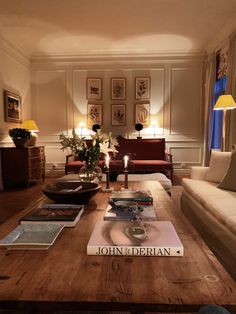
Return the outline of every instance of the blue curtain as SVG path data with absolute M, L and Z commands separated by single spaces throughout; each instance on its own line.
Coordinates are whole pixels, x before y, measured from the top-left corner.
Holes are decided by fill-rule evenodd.
M 214 99 L 210 114 L 210 139 L 209 148 L 212 149 L 221 149 L 222 128 L 223 120 L 223 112 L 222 110 L 218 110 L 214 111 L 213 109 L 215 104 L 219 97 L 221 95 L 225 94 L 226 82 L 226 76 L 224 76 L 216 81 L 214 89 Z

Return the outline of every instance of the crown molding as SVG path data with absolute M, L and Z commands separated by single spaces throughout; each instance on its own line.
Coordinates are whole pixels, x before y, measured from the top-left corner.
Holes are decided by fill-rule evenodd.
M 212 41 L 211 40 L 206 49 L 208 55 L 213 53 L 220 49 L 223 45 L 224 46 L 229 39 L 229 35 L 235 31 L 236 29 L 236 18 L 233 18 L 217 33 Z
M 129 51 L 124 50 L 116 51 L 111 51 L 103 50 L 105 51 L 98 50 L 100 51 L 82 51 L 76 55 L 64 54 L 66 55 L 56 55 L 44 56 L 36 55 L 32 56 L 31 61 L 32 64 L 47 63 L 85 63 L 107 63 L 105 64 L 114 63 L 123 63 L 121 64 L 130 63 L 134 63 L 138 61 L 149 62 L 155 62 L 170 61 L 168 62 L 175 61 L 193 59 L 193 58 L 200 59 L 204 58 L 206 55 L 205 51 L 192 51 L 188 52 L 178 51 L 147 51 L 149 50 Z
M 8 39 L 0 34 L 0 50 L 7 55 L 22 65 L 23 65 L 28 68 L 30 68 L 30 56 L 25 54 L 19 46 L 11 41 L 12 40 Z

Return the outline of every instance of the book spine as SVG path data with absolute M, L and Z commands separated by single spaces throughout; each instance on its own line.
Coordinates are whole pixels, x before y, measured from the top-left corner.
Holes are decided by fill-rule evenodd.
M 164 256 L 168 257 L 175 256 L 183 256 L 183 247 L 147 247 L 121 246 L 87 246 L 87 255 L 112 255 L 119 256 L 123 255 L 128 256 Z

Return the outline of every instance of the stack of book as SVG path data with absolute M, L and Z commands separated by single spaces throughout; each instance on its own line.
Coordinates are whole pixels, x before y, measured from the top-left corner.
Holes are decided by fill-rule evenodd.
M 157 217 L 155 209 L 153 206 L 153 198 L 150 191 L 143 191 L 124 190 L 120 191 L 116 191 L 112 193 L 110 197 L 110 201 L 105 212 L 104 216 L 104 220 L 136 220 L 134 219 L 143 220 L 157 220 Z M 125 209 L 125 203 L 129 204 L 136 204 L 137 210 L 132 212 L 131 210 L 127 210 L 127 206 Z M 124 203 L 124 210 L 122 210 L 122 206 L 115 206 Z M 110 205 L 113 204 L 114 206 Z
M 156 209 L 153 206 L 153 198 L 150 191 L 139 191 L 124 190 L 113 192 L 110 197 L 109 202 L 102 221 L 97 222 L 87 245 L 87 255 L 120 255 L 143 256 L 183 256 L 183 246 L 177 234 L 173 225 L 170 221 L 157 221 Z

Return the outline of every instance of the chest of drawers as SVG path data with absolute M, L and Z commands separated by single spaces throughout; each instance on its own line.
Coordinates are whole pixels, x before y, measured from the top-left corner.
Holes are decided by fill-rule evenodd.
M 44 180 L 45 172 L 45 157 L 44 146 L 37 146 L 35 147 L 23 147 L 25 148 L 7 147 L 1 148 L 2 170 L 2 178 L 4 190 L 5 189 L 16 186 L 22 185 L 29 186 L 33 182 Z

